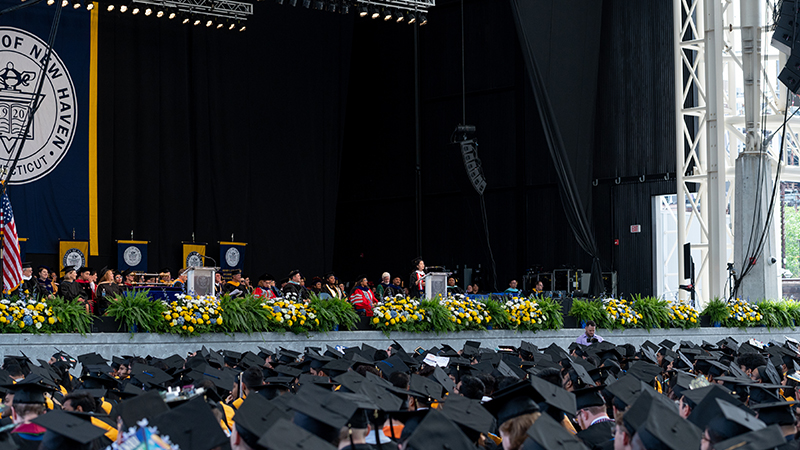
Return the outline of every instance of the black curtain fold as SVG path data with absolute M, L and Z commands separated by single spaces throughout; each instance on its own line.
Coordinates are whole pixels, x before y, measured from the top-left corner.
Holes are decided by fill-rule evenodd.
M 562 81 L 566 79 L 550 74 L 548 85 L 537 61 L 533 43 L 538 42 L 535 35 L 537 20 L 541 22 L 543 16 L 540 2 L 521 2 L 517 0 L 510 0 L 527 74 L 534 96 L 552 161 L 558 178 L 559 194 L 566 217 L 575 238 L 580 247 L 592 257 L 591 279 L 589 290 L 590 295 L 600 295 L 603 291 L 602 268 L 593 227 L 584 206 L 587 202 L 591 211 L 591 195 L 581 195 L 581 185 L 586 193 L 590 177 L 583 176 L 580 184 L 576 181 L 570 159 L 579 153 L 589 157 L 591 162 L 593 131 L 586 133 L 584 128 L 572 129 L 584 133 L 584 140 L 576 139 L 574 133 L 569 134 L 573 148 L 569 152 L 559 127 L 567 123 L 570 105 L 568 101 L 560 102 L 561 115 L 557 116 L 550 98 L 550 90 L 562 94 L 560 100 L 565 100 L 570 97 L 563 92 L 570 90 L 588 92 L 592 98 L 583 99 L 584 107 L 590 110 L 590 117 L 582 123 L 572 123 L 566 127 L 587 127 L 592 130 L 596 91 L 598 47 L 576 48 L 575 52 L 563 54 L 582 42 L 599 41 L 602 3 L 597 1 L 566 5 L 554 2 L 548 6 L 552 22 L 557 22 L 560 13 L 571 11 L 567 15 L 571 20 L 556 25 L 573 29 L 573 42 L 562 42 L 553 55 L 548 47 L 549 69 L 557 74 L 559 64 L 569 67 L 570 57 L 575 57 L 576 53 L 587 53 L 586 62 L 583 66 L 583 75 L 572 77 L 573 84 L 583 82 L 584 86 L 564 86 Z M 563 84 L 553 90 L 553 84 Z M 555 39 L 548 28 L 549 38 Z M 575 27 L 575 23 L 589 26 Z

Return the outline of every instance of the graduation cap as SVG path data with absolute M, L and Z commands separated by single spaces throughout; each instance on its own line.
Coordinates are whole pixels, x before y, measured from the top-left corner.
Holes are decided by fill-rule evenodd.
M 715 449 L 724 450 L 764 450 L 776 448 L 780 448 L 786 441 L 780 428 L 777 424 L 736 436 L 713 445 Z
M 73 266 L 66 266 L 60 271 L 62 272 L 66 275 L 68 273 L 72 271 L 76 271 L 75 267 Z
M 242 358 L 242 354 L 239 352 L 229 350 L 225 350 L 223 353 L 223 360 L 226 365 L 231 366 L 236 366 Z
M 274 351 L 273 353 L 272 351 L 259 346 L 258 347 L 259 351 L 258 356 L 263 358 L 265 360 L 270 356 L 274 355 Z
M 614 396 L 614 403 L 618 410 L 622 410 L 634 403 L 641 392 L 645 390 L 650 390 L 651 388 L 636 377 L 635 376 L 626 374 L 618 379 L 616 382 L 605 388 L 607 392 Z
M 480 346 L 480 342 L 474 341 L 466 341 L 462 349 L 462 353 L 464 356 L 471 357 L 477 355 L 479 352 Z
M 268 431 L 271 426 L 281 419 L 290 420 L 291 416 L 287 413 L 279 408 L 261 395 L 253 395 L 247 397 L 237 410 L 234 417 L 235 425 L 239 434 L 248 445 L 255 447 L 260 437 Z
M 645 448 L 666 448 L 673 450 L 695 449 L 700 447 L 701 442 L 702 430 L 683 419 L 672 405 L 668 405 L 659 401 L 653 401 L 647 413 L 647 420 L 638 428 L 637 433 Z
M 203 352 L 203 356 L 209 364 L 219 368 L 223 367 L 225 365 L 224 358 L 218 352 L 207 350 L 204 345 L 202 348 Z
M 386 388 L 372 381 L 368 377 L 367 382 L 362 383 L 359 393 L 360 393 L 366 396 L 382 411 L 394 411 L 401 407 L 403 401 L 395 395 L 388 392 Z
M 763 403 L 751 406 L 751 408 L 757 412 L 757 417 L 767 425 L 771 425 L 775 424 L 780 425 L 793 425 L 795 422 L 795 416 L 792 410 L 791 406 L 799 403 L 795 401 L 790 402 L 786 401 L 777 401 L 779 402 Z
M 673 342 L 667 339 L 663 339 L 659 344 L 660 347 L 662 347 L 672 350 L 676 344 Z
M 345 359 L 336 359 L 325 364 L 321 369 L 326 373 L 335 376 L 348 371 L 353 364 L 353 362 Z
M 644 361 L 637 361 L 630 365 L 627 373 L 636 377 L 642 381 L 648 384 L 652 383 L 656 377 L 661 373 L 661 368 L 654 364 L 648 363 Z
M 384 360 L 376 362 L 376 365 L 383 374 L 388 377 L 392 374 L 396 372 L 402 372 L 406 373 L 410 372 L 410 369 L 401 358 L 397 355 L 393 355 L 388 358 Z
M 431 410 L 419 424 L 404 445 L 404 449 L 415 450 L 424 450 L 446 448 L 454 450 L 470 450 L 475 448 L 475 444 L 469 440 L 469 439 L 453 421 L 449 420 L 445 414 L 436 410 Z
M 161 414 L 151 420 L 150 424 L 156 427 L 162 435 L 168 435 L 172 443 L 181 448 L 197 450 L 209 450 L 228 442 L 228 438 L 221 428 L 210 407 L 202 397 L 198 396 L 175 408 Z
M 594 386 L 594 381 L 589 374 L 587 370 L 581 363 L 577 363 L 572 365 L 572 369 L 575 371 L 582 383 L 588 386 Z M 577 360 L 583 361 L 582 358 L 574 358 Z
M 779 387 L 774 387 L 774 385 L 767 385 L 758 383 L 760 384 L 753 384 L 749 385 L 750 399 L 750 404 L 767 403 L 771 403 L 781 401 L 781 399 L 778 394 Z
M 468 428 L 478 433 L 485 433 L 490 432 L 495 418 L 481 405 L 480 401 L 466 398 L 459 395 L 448 396 L 440 411 L 449 419 L 460 426 Z
M 704 429 L 711 419 L 721 413 L 716 399 L 720 399 L 742 409 L 747 412 L 751 411 L 738 399 L 729 394 L 727 390 L 717 384 L 712 384 L 708 386 L 684 392 L 684 398 L 690 399 L 695 405 L 687 419 L 698 427 Z
M 544 352 L 542 353 L 551 355 L 553 361 L 560 361 L 564 359 L 568 359 L 570 355 L 560 347 L 554 343 L 553 343 L 542 351 Z
M 417 398 L 426 399 L 429 404 L 434 400 L 441 401 L 442 399 L 443 386 L 438 382 L 416 374 L 412 374 L 410 378 L 408 394 Z
M 163 412 L 170 410 L 157 391 L 147 391 L 147 392 L 124 401 L 116 405 L 112 408 L 111 417 L 121 417 L 125 428 L 136 426 L 137 422 L 144 418 L 149 420 Z
M 566 430 L 563 426 L 547 415 L 541 415 L 527 431 L 527 437 L 521 448 L 523 450 L 588 450 L 581 439 Z
M 497 418 L 497 425 L 500 426 L 506 421 L 522 415 L 539 411 L 539 407 L 534 399 L 537 394 L 531 382 L 525 381 L 521 381 L 494 393 L 492 400 L 482 405 Z
M 85 354 L 81 355 L 80 354 L 77 358 L 80 363 L 85 366 L 90 365 L 101 365 L 106 364 L 108 360 L 107 360 L 100 355 L 94 352 Z
M 723 440 L 752 431 L 766 428 L 767 425 L 753 415 L 733 405 L 726 401 L 717 398 L 713 400 L 717 403 L 720 414 L 712 418 L 708 423 L 706 428 L 714 431 L 718 440 Z
M 104 435 L 107 431 L 94 425 L 89 421 L 83 419 L 69 412 L 61 410 L 55 410 L 39 416 L 31 421 L 31 422 L 47 429 L 42 439 L 42 445 L 48 448 L 65 450 L 78 449 L 82 449 L 87 444 Z
M 236 381 L 236 377 L 230 372 L 215 368 L 208 364 L 206 364 L 193 370 L 187 375 L 196 381 L 207 379 L 211 381 L 217 389 L 224 392 L 231 391 Z
M 511 366 L 509 366 L 506 362 L 501 360 L 497 366 L 496 370 L 499 374 L 501 376 L 505 377 L 509 377 L 519 379 L 525 377 L 525 373 L 517 368 L 517 371 Z M 521 372 L 521 375 L 517 372 Z
M 134 378 L 147 385 L 162 386 L 167 382 L 172 380 L 172 376 L 160 369 L 150 366 L 142 364 L 135 364 L 131 371 L 131 377 Z
M 576 395 L 575 394 L 542 379 L 537 377 L 532 377 L 528 382 L 533 388 L 536 394 L 533 398 L 539 403 L 543 403 L 553 407 L 570 415 L 575 415 L 577 411 Z
M 599 392 L 606 387 L 604 386 L 593 386 L 573 391 L 576 402 L 576 409 L 579 410 L 590 407 L 597 406 L 605 406 L 605 401 Z
M 777 373 L 776 367 L 771 358 L 767 360 L 767 364 L 765 373 L 767 378 L 774 384 L 781 384 L 782 380 L 781 376 Z
M 280 419 L 270 427 L 268 431 L 260 437 L 257 444 L 262 447 L 271 450 L 336 450 L 337 447 L 328 442 L 285 419 Z
M 14 393 L 14 403 L 41 404 L 46 403 L 45 393 L 54 391 L 56 389 L 47 383 L 45 378 L 37 374 L 31 374 L 15 384 L 6 384 L 1 386 Z
M 346 425 L 358 408 L 356 404 L 328 390 L 310 384 L 301 387 L 300 391 L 292 399 L 290 406 L 295 411 L 294 423 L 303 428 L 329 441 L 334 442 L 341 428 Z
M 294 378 L 298 377 L 302 372 L 302 370 L 286 365 L 278 365 L 272 369 L 277 373 L 283 375 L 290 376 Z
M 340 384 L 347 389 L 352 392 L 358 392 L 362 384 L 366 381 L 365 377 L 354 371 L 348 371 L 332 379 L 337 383 Z
M 436 367 L 433 372 L 429 377 L 441 385 L 445 390 L 447 392 L 451 394 L 453 393 L 455 388 L 455 384 L 446 372 L 440 367 Z

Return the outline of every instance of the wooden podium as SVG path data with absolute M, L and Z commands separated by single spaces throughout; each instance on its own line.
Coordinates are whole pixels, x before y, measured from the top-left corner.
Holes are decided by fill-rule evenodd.
M 186 271 L 187 276 L 188 276 L 186 292 L 190 295 L 195 296 L 215 296 L 215 274 L 217 270 L 215 267 L 199 267 L 191 266 Z
M 431 272 L 425 275 L 425 298 L 432 299 L 439 295 L 441 299 L 445 299 L 447 296 L 447 279 L 450 274 L 446 272 Z

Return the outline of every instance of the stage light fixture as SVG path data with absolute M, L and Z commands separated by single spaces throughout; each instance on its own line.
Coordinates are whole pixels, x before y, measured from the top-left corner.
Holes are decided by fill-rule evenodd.
M 94 7 L 94 3 L 91 1 L 89 1 L 86 5 L 86 10 L 91 11 Z
M 48 6 L 52 6 L 55 2 L 55 0 L 47 0 L 47 2 Z
M 282 5 L 284 4 L 284 0 L 276 0 L 276 2 L 278 5 Z
M 219 29 L 223 27 L 224 25 L 224 24 L 220 22 L 221 23 L 218 23 L 216 28 Z
M 303 0 L 303 7 L 306 8 L 310 8 L 311 4 L 311 0 Z
M 169 13 L 168 18 L 169 20 L 173 19 L 178 15 L 173 11 Z
M 193 24 L 195 26 L 199 25 L 201 22 L 201 20 L 200 19 L 196 19 Z
M 132 12 L 133 15 L 137 15 L 139 12 L 141 10 L 137 7 L 133 7 Z
M 324 2 L 321 0 L 314 0 L 314 9 L 317 10 L 323 10 L 324 8 Z
M 124 13 L 128 10 L 128 6 L 126 5 L 121 5 L 119 9 L 120 13 Z
M 392 13 L 390 10 L 386 9 L 383 13 L 383 19 L 384 21 L 388 21 L 392 19 Z
M 362 5 L 358 5 L 357 7 L 357 11 L 360 17 L 365 17 L 368 15 L 368 11 L 366 6 Z
M 332 1 L 328 3 L 328 12 L 336 13 L 338 9 L 338 4 L 334 1 Z
M 297 3 L 297 0 L 289 0 L 289 5 L 293 7 L 296 7 Z
M 208 20 L 206 23 L 206 27 L 212 27 L 210 26 L 214 23 L 213 22 L 212 20 Z
M 182 24 L 186 24 L 189 23 L 190 19 L 188 16 L 186 17 L 184 17 L 182 21 Z
M 111 4 L 109 4 L 107 8 L 108 13 L 109 12 L 111 12 L 115 9 L 115 5 Z
M 234 23 L 232 23 L 230 24 L 228 29 L 231 30 L 233 30 L 236 26 L 236 24 Z
M 427 24 L 427 18 L 425 14 L 421 14 L 419 18 L 419 25 L 422 26 Z
M 81 4 L 79 0 L 73 3 L 73 9 L 79 9 L 81 6 Z
M 380 18 L 380 13 L 377 7 L 373 6 L 371 6 L 370 9 L 370 15 L 372 19 L 377 19 L 379 16 Z
M 350 10 L 350 4 L 346 1 L 344 2 L 343 2 L 340 9 L 340 13 L 343 14 L 349 14 Z
M 158 10 L 155 17 L 160 18 L 164 16 L 164 11 L 162 10 Z
M 399 23 L 403 22 L 405 20 L 405 16 L 403 12 L 399 10 L 395 12 L 394 17 L 396 22 Z
M 240 32 L 242 32 L 246 30 L 246 26 L 244 25 L 242 25 L 239 29 Z
M 150 8 L 146 8 L 144 12 L 145 16 L 150 16 L 152 13 L 152 9 Z
M 416 16 L 414 12 L 409 12 L 407 15 L 407 23 L 412 24 L 416 22 Z

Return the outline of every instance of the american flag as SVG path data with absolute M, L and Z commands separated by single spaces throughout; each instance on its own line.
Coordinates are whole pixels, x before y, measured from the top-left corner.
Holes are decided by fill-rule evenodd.
M 0 201 L 0 221 L 2 221 L 3 245 L 3 256 L 2 260 L 3 280 L 4 291 L 9 292 L 15 289 L 21 284 L 22 278 L 22 272 L 19 242 L 11 204 L 6 192 Z

